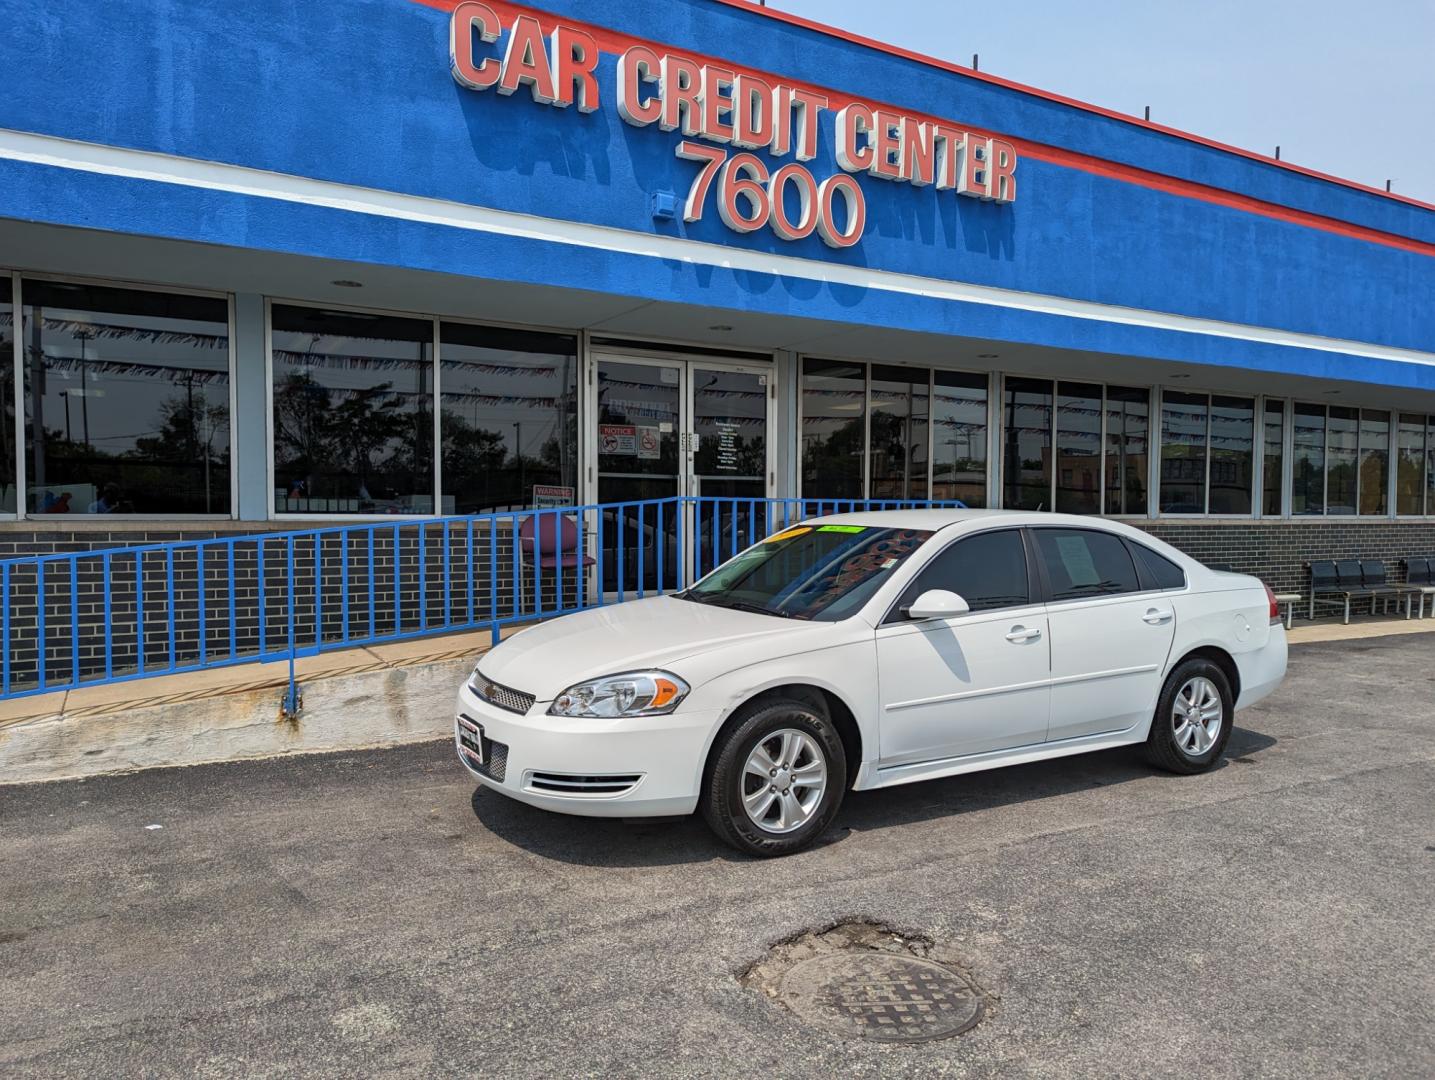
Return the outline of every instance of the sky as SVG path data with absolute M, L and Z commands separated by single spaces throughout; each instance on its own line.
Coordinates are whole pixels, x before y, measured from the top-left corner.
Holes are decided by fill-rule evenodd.
M 1008 0 L 1002 4 L 949 0 L 768 0 L 769 6 L 966 66 L 978 52 L 981 70 L 1140 117 L 1149 104 L 1153 121 L 1268 155 L 1279 144 L 1283 160 L 1382 188 L 1389 178 L 1396 192 L 1435 203 L 1435 0 L 1100 0 Z

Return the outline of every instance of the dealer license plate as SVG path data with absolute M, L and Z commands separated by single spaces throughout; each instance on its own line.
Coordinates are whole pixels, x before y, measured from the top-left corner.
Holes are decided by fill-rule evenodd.
M 460 717 L 458 721 L 458 731 L 460 743 L 478 764 L 484 764 L 483 738 L 481 727 L 464 717 Z

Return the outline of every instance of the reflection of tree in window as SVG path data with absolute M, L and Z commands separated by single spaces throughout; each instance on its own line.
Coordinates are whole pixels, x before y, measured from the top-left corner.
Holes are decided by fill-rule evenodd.
M 275 305 L 272 312 L 274 407 L 275 506 L 280 512 L 397 514 L 428 513 L 433 507 L 432 322 L 421 320 Z
M 25 388 L 27 503 L 31 513 L 229 513 L 230 507 L 228 303 L 223 299 L 39 280 L 23 279 L 22 367 Z

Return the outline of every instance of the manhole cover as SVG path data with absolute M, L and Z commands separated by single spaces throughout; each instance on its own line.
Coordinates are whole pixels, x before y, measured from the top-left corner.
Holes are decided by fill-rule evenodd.
M 920 1042 L 955 1036 L 973 1027 L 981 1017 L 982 999 L 973 986 L 960 974 L 939 964 L 909 956 L 874 951 L 821 955 L 795 965 L 782 978 L 779 998 L 800 1017 L 842 1035 L 891 1042 Z

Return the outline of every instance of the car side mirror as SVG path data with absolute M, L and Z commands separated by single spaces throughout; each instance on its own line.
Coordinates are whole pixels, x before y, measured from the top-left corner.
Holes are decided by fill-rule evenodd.
M 922 593 L 906 612 L 908 618 L 914 620 L 939 619 L 951 618 L 969 613 L 971 608 L 962 596 L 946 590 L 934 589 Z

